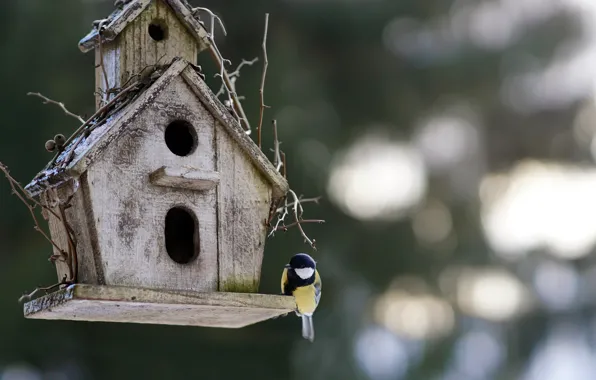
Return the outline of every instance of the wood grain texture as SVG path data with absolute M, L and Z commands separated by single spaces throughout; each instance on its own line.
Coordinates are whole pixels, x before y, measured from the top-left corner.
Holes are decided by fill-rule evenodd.
M 161 0 L 156 0 L 148 3 L 145 9 L 130 22 L 125 27 L 112 42 L 103 44 L 102 51 L 104 67 L 101 67 L 99 49 L 96 49 L 96 87 L 106 91 L 104 76 L 104 69 L 108 79 L 108 88 L 119 88 L 134 75 L 146 70 L 145 75 L 150 71 L 150 66 L 167 64 L 177 57 L 196 64 L 197 62 L 198 48 L 196 40 L 179 19 L 182 15 L 177 15 L 168 4 Z M 166 39 L 159 41 L 152 39 L 148 32 L 149 25 L 153 23 L 162 26 L 166 32 Z M 96 102 L 96 108 L 100 106 L 99 102 Z
M 24 304 L 24 314 L 26 318 L 37 319 L 91 321 L 177 325 L 229 328 L 239 328 L 292 312 L 296 307 L 293 297 L 274 295 L 212 292 L 205 293 L 191 292 L 169 292 L 138 288 L 82 285 L 72 285 L 67 288 L 39 298 Z
M 234 141 L 223 126 L 218 121 L 216 130 L 218 166 L 218 170 L 221 174 L 220 184 L 218 188 L 219 244 L 219 291 L 254 292 L 258 291 L 262 261 L 267 230 L 266 223 L 272 198 L 272 188 L 246 154 Z
M 198 191 L 210 190 L 215 188 L 219 184 L 220 176 L 218 172 L 212 171 L 203 171 L 192 168 L 176 167 L 166 167 L 164 166 L 150 174 L 149 178 L 151 183 L 154 185 L 182 189 L 186 189 Z
M 152 185 L 149 180 L 149 174 L 162 167 L 191 167 L 204 172 L 215 172 L 214 120 L 181 78 L 177 77 L 172 79 L 152 101 L 129 106 L 138 109 L 134 117 L 120 119 L 121 125 L 113 126 L 115 133 L 110 144 L 105 146 L 100 159 L 96 159 L 87 172 L 90 196 L 92 202 L 103 274 L 107 285 L 120 285 L 164 289 L 203 291 L 215 291 L 218 287 L 218 265 L 216 189 L 198 192 L 186 189 L 175 189 Z M 178 264 L 168 256 L 165 245 L 165 217 L 170 208 L 182 206 L 192 213 L 198 222 L 200 253 L 196 259 L 187 264 Z M 197 136 L 197 149 L 188 156 L 180 157 L 170 151 L 164 140 L 164 131 L 168 124 L 181 118 L 192 125 Z
M 77 253 L 78 271 L 78 282 L 89 284 L 93 284 L 97 283 L 97 275 L 91 247 L 91 239 L 90 230 L 94 225 L 87 223 L 86 214 L 89 209 L 89 205 L 85 202 L 84 194 L 74 180 L 71 180 L 59 188 L 46 191 L 41 198 L 41 202 L 46 205 L 50 206 L 57 215 L 61 215 L 57 205 L 59 200 L 64 201 L 72 196 L 70 203 L 72 206 L 65 209 L 65 214 L 67 222 L 74 232 Z M 62 250 L 68 252 L 68 236 L 63 223 L 50 212 L 44 211 L 44 216 L 48 221 L 50 234 L 52 238 Z M 57 272 L 58 282 L 66 276 L 67 281 L 71 279 L 67 263 L 61 259 L 55 262 Z M 54 247 L 54 255 L 61 253 Z
M 135 21 L 143 12 L 157 0 L 132 0 L 121 10 L 116 10 L 107 18 L 108 22 L 102 35 L 102 41 L 105 43 L 112 41 L 130 24 Z M 185 1 L 177 0 L 159 0 L 167 4 L 186 29 L 194 38 L 198 47 L 198 51 L 205 50 L 208 46 L 208 33 L 200 23 L 193 16 Z M 97 47 L 99 40 L 97 30 L 94 29 L 79 41 L 79 47 L 82 52 L 87 52 Z

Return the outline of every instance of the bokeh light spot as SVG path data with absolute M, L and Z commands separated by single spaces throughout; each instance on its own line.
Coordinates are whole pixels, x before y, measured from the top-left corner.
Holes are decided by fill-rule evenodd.
M 355 218 L 363 220 L 396 220 L 401 218 L 414 206 L 419 203 L 426 191 L 426 170 L 420 155 L 416 150 L 407 144 L 399 142 L 391 142 L 386 138 L 377 135 L 365 137 L 358 141 L 346 152 L 335 158 L 331 171 L 327 189 L 330 199 L 348 214 Z
M 488 176 L 481 182 L 480 193 L 482 205 L 482 222 L 485 234 L 491 246 L 504 257 L 515 258 L 530 250 L 544 248 L 561 258 L 574 259 L 586 255 L 596 242 L 596 198 L 593 193 L 596 186 L 596 169 L 543 163 L 536 161 L 524 161 L 515 167 L 510 174 Z

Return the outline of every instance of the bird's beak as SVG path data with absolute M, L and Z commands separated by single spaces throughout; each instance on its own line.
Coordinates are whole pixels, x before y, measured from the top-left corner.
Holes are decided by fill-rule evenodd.
M 284 268 L 289 269 L 291 268 L 290 264 L 286 264 L 284 267 Z

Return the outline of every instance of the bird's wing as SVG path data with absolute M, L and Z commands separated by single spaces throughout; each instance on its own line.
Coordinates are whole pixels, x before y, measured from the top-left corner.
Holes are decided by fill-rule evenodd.
M 281 284 L 281 292 L 282 294 L 286 294 L 286 286 L 288 282 L 288 277 L 287 275 L 288 269 L 286 268 L 285 267 L 282 273 Z
M 317 270 L 315 270 L 315 280 L 313 284 L 313 285 L 315 289 L 315 296 L 316 304 L 318 305 L 321 296 L 321 292 L 322 284 L 321 278 Z

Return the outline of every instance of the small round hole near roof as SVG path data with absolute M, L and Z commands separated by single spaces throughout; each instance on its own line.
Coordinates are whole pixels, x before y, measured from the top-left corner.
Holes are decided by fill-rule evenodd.
M 197 146 L 197 135 L 193 126 L 188 122 L 181 120 L 175 120 L 166 127 L 164 135 L 165 142 L 170 151 L 176 155 L 181 156 L 187 156 L 194 152 Z
M 158 42 L 166 39 L 167 37 L 167 27 L 165 23 L 162 21 L 156 20 L 152 22 L 151 22 L 149 26 L 148 27 L 148 33 L 149 35 L 153 40 Z

